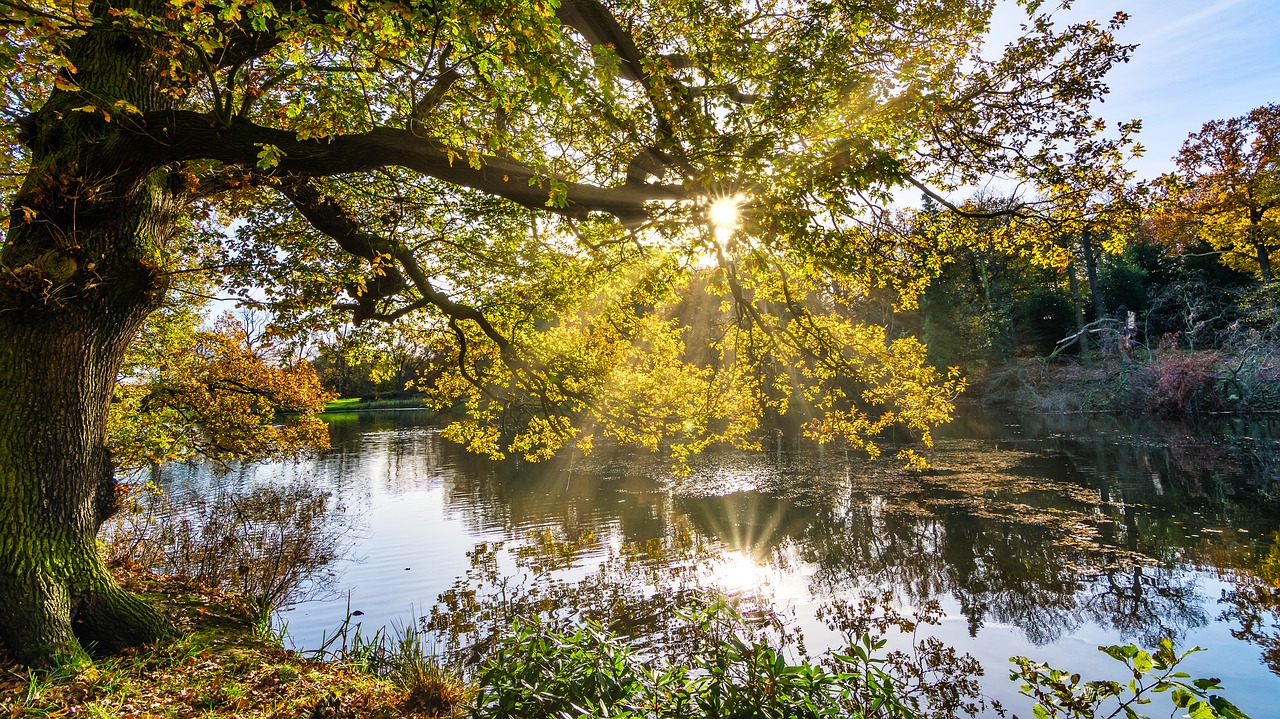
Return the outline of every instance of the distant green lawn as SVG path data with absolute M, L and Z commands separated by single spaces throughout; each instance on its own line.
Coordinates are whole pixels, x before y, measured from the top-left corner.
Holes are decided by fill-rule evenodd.
M 356 397 L 352 398 L 344 398 L 336 399 L 327 403 L 324 408 L 324 411 L 339 411 L 347 409 L 354 409 L 356 405 L 360 402 L 360 398 Z
M 424 397 L 409 397 L 380 400 L 367 400 L 357 397 L 334 399 L 325 405 L 324 412 L 342 412 L 381 409 L 414 408 L 424 408 Z

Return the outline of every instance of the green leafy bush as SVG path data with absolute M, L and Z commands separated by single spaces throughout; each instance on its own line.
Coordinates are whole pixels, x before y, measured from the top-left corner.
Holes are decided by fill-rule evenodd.
M 1166 638 L 1161 640 L 1154 654 L 1132 645 L 1098 647 L 1102 651 L 1125 665 L 1131 677 L 1127 682 L 1110 680 L 1082 681 L 1080 674 L 1052 668 L 1047 664 L 1019 656 L 1011 659 L 1017 668 L 1010 673 L 1010 679 L 1022 682 L 1021 693 L 1037 701 L 1032 711 L 1037 719 L 1110 719 L 1123 716 L 1127 719 L 1147 719 L 1146 715 L 1138 713 L 1137 708 L 1152 703 L 1152 694 L 1169 693 L 1172 704 L 1192 719 L 1249 719 L 1244 713 L 1224 697 L 1211 692 L 1222 688 L 1217 678 L 1195 678 L 1176 668 L 1189 655 L 1203 650 L 1198 646 L 1181 653 L 1175 652 L 1172 641 Z
M 481 667 L 476 678 L 477 696 L 470 714 L 477 719 L 516 717 L 528 719 L 582 717 L 717 717 L 721 719 L 757 719 L 863 717 L 882 719 L 912 719 L 915 715 L 897 700 L 893 680 L 878 667 L 879 661 L 870 655 L 876 645 L 869 639 L 832 658 L 847 670 L 832 671 L 806 661 L 793 662 L 769 645 L 736 632 L 718 634 L 725 623 L 742 625 L 743 618 L 727 604 L 717 603 L 691 613 L 688 618 L 715 639 L 701 651 L 690 653 L 683 662 L 637 654 L 625 638 L 611 633 L 593 621 L 571 630 L 557 629 L 541 622 L 517 621 Z
M 687 615 L 713 641 L 679 661 L 649 656 L 635 649 L 629 640 L 592 621 L 571 629 L 531 620 L 517 620 L 479 669 L 470 714 L 475 719 L 568 719 L 572 717 L 636 717 L 746 719 L 922 719 L 933 714 L 904 701 L 885 661 L 874 656 L 884 643 L 865 634 L 841 652 L 829 654 L 825 667 L 804 659 L 793 662 L 775 648 L 737 632 L 721 633 L 726 626 L 744 626 L 742 617 L 726 603 L 716 603 Z M 1152 695 L 1167 694 L 1172 705 L 1190 719 L 1249 719 L 1240 709 L 1218 693 L 1219 679 L 1192 677 L 1177 666 L 1198 647 L 1179 654 L 1165 638 L 1152 653 L 1133 645 L 1098 647 L 1125 665 L 1125 680 L 1082 681 L 1082 676 L 1022 657 L 1012 657 L 1011 679 L 1022 682 L 1021 693 L 1033 700 L 1035 719 L 1148 719 L 1137 709 L 1152 703 Z

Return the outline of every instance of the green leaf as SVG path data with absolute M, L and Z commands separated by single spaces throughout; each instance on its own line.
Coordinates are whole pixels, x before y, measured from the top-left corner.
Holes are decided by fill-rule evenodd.
M 1188 715 L 1189 719 L 1217 719 L 1217 714 L 1211 706 L 1211 705 L 1203 701 L 1196 701 L 1190 708 Z
M 1171 695 L 1171 700 L 1177 708 L 1187 708 L 1195 698 L 1191 693 L 1181 688 L 1175 688 Z
M 1145 651 L 1138 651 L 1133 658 L 1133 666 L 1136 671 L 1144 674 L 1150 671 L 1154 665 L 1151 655 Z
M 1097 649 L 1106 654 L 1119 661 L 1126 661 L 1137 653 L 1138 649 L 1132 645 L 1111 645 L 1109 646 L 1101 646 Z
M 260 147 L 257 157 L 257 166 L 261 169 L 271 169 L 277 167 L 285 154 L 279 147 L 269 143 L 255 143 L 255 146 Z
M 1193 680 L 1192 683 L 1196 688 L 1202 691 L 1207 691 L 1221 688 L 1220 679 L 1211 677 L 1212 678 L 1201 678 Z
M 1222 718 L 1227 719 L 1248 719 L 1248 717 L 1237 707 L 1227 699 L 1218 695 L 1210 696 L 1209 702 Z

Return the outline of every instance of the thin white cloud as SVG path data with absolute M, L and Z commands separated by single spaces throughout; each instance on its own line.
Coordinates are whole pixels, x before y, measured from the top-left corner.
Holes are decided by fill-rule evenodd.
M 1206 20 L 1246 1 L 1247 0 L 1221 0 L 1199 11 L 1157 28 L 1135 41 L 1141 45 L 1150 44 L 1156 44 L 1177 36 L 1184 30 L 1197 26 Z
M 1266 102 L 1280 101 L 1280 55 L 1273 50 L 1273 39 L 1280 31 L 1280 4 L 1274 0 L 1083 0 L 1073 9 L 1078 17 L 1105 18 L 1119 6 L 1131 13 L 1132 19 L 1117 35 L 1120 42 L 1140 44 L 1131 62 L 1117 66 L 1107 78 L 1113 92 L 1097 111 L 1111 120 L 1137 118 L 1144 120 L 1141 141 L 1149 153 L 1132 164 L 1141 177 L 1151 178 L 1172 168 L 1172 159 L 1189 133 L 1197 131 L 1205 121 L 1238 115 Z

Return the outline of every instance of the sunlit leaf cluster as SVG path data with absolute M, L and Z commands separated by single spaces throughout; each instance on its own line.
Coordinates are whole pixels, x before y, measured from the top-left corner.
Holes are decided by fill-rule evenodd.
M 117 467 L 128 470 L 171 461 L 187 461 L 204 458 L 220 462 L 242 459 L 279 458 L 328 447 L 328 428 L 317 416 L 331 397 L 321 388 L 311 364 L 282 352 L 270 336 L 256 336 L 253 325 L 227 315 L 209 329 L 200 328 L 200 316 L 187 307 L 179 307 L 176 311 L 159 315 L 144 331 L 143 341 L 138 343 L 126 375 L 117 386 L 108 425 L 109 439 Z

